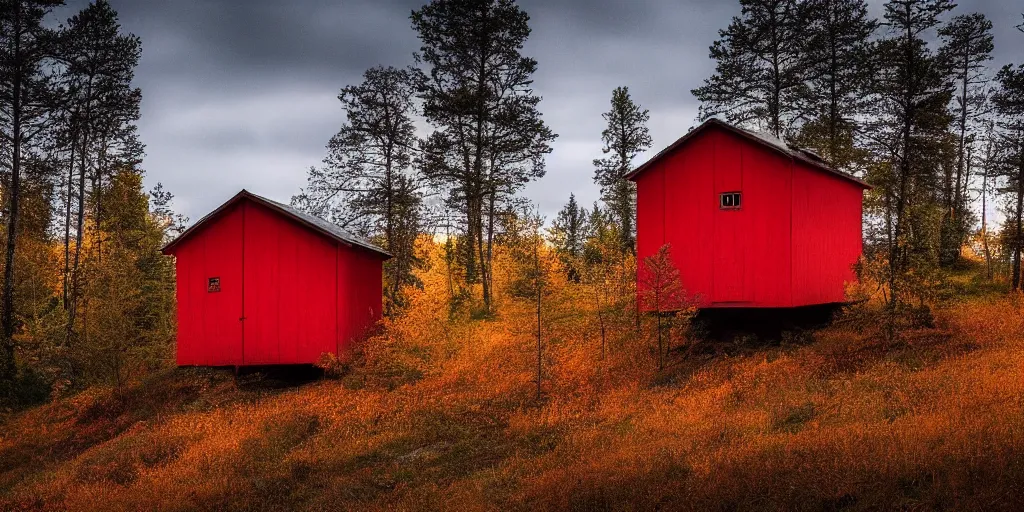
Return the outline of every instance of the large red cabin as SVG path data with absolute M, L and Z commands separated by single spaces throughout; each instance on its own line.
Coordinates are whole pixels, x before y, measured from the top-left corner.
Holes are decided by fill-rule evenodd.
M 244 190 L 189 228 L 162 250 L 176 258 L 178 320 L 177 365 L 231 366 L 316 363 L 323 353 L 344 354 L 348 346 L 380 319 L 382 304 L 382 262 L 391 256 L 381 249 L 321 219 Z
M 845 301 L 845 283 L 855 281 L 853 266 L 862 252 L 862 194 L 871 186 L 854 177 L 834 169 L 813 153 L 788 146 L 781 140 L 711 119 L 677 140 L 627 176 L 637 184 L 637 249 L 640 260 L 655 253 L 667 243 L 687 294 L 703 308 L 784 308 L 837 303 Z

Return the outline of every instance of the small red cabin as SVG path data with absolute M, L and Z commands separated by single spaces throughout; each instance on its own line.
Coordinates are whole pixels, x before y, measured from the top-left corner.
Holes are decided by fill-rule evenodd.
M 228 366 L 316 363 L 323 353 L 343 354 L 347 347 L 380 319 L 382 304 L 382 263 L 391 256 L 381 249 L 324 220 L 243 190 L 192 226 L 162 249 L 164 253 L 175 256 L 177 280 L 177 365 Z
M 703 308 L 743 307 L 752 308 L 783 308 L 844 302 L 846 282 L 855 281 L 853 267 L 862 251 L 862 194 L 871 186 L 854 177 L 829 167 L 821 158 L 808 151 L 793 148 L 773 137 L 742 129 L 712 118 L 682 137 L 626 176 L 637 184 L 637 250 L 639 259 L 652 255 L 667 243 L 687 294 Z

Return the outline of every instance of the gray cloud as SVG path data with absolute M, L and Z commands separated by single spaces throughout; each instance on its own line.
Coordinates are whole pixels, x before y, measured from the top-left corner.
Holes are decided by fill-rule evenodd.
M 401 66 L 410 64 L 418 43 L 407 17 L 421 2 L 409 0 L 249 0 L 187 0 L 163 2 L 112 0 L 125 29 L 143 38 L 143 56 L 135 78 L 144 95 L 140 133 L 147 146 L 147 185 L 162 181 L 177 197 L 176 206 L 193 219 L 198 218 L 243 187 L 285 202 L 304 184 L 306 169 L 322 160 L 325 145 L 343 119 L 336 97 L 341 86 L 357 82 L 364 69 L 378 64 Z M 592 180 L 591 160 L 600 157 L 602 118 L 614 86 L 629 86 L 635 100 L 650 109 L 654 151 L 668 144 L 694 124 L 698 106 L 689 92 L 714 70 L 707 48 L 739 8 L 738 2 L 715 0 L 560 0 L 522 0 L 521 5 L 531 16 L 532 35 L 524 51 L 540 61 L 534 84 L 547 122 L 560 135 L 547 162 L 548 174 L 524 191 L 550 219 L 573 191 L 585 205 L 599 198 Z M 977 0 L 961 2 L 957 12 L 983 11 L 996 23 L 996 63 L 1024 60 L 1024 36 L 1014 30 L 1022 9 L 1017 0 Z M 56 14 L 64 19 L 86 3 L 75 0 Z M 874 0 L 872 8 L 880 13 L 881 0 Z

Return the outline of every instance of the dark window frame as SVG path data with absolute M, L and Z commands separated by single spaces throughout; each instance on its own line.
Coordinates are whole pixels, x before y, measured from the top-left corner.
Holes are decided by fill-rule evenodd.
M 220 277 L 209 277 L 208 280 L 207 293 L 216 293 L 221 291 L 220 281 Z
M 731 191 L 725 192 L 719 194 L 720 197 L 719 204 L 721 210 L 738 210 L 742 209 L 742 193 L 739 191 Z

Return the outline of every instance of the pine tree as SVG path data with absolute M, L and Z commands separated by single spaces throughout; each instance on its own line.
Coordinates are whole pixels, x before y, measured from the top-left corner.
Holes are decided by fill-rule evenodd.
M 938 202 L 934 192 L 948 139 L 949 112 L 946 108 L 952 95 L 950 81 L 941 62 L 928 47 L 924 36 L 939 25 L 941 15 L 954 7 L 950 0 L 889 0 L 885 5 L 885 20 L 890 36 L 879 42 L 876 58 L 871 111 L 872 119 L 865 131 L 870 134 L 870 143 L 878 160 L 869 179 L 878 186 L 874 192 L 881 197 L 881 213 L 885 221 L 884 245 L 887 260 L 885 281 L 888 285 L 889 335 L 894 337 L 898 307 L 907 302 L 908 295 L 922 291 L 921 283 L 903 283 L 908 279 L 920 279 L 936 261 L 937 244 L 931 235 Z
M 141 92 L 130 84 L 142 50 L 138 37 L 121 32 L 116 13 L 106 0 L 94 0 L 60 26 L 45 17 L 59 1 L 31 0 L 0 0 L 0 149 L 7 152 L 0 160 L 6 181 L 3 190 L 7 247 L 14 250 L 13 262 L 5 264 L 4 335 L 0 341 L 0 407 L 29 405 L 50 395 L 100 381 L 121 383 L 169 363 L 174 331 L 174 263 L 158 250 L 185 221 L 170 209 L 171 195 L 159 185 L 148 198 L 142 191 L 142 172 L 139 165 L 143 152 L 135 123 L 139 117 Z M 15 332 L 18 340 L 18 366 L 13 366 Z
M 944 206 L 940 255 L 942 263 L 949 265 L 955 263 L 959 258 L 961 248 L 967 237 L 970 227 L 967 212 L 967 191 L 971 173 L 967 156 L 974 138 L 975 122 L 984 109 L 986 99 L 983 88 L 988 81 L 986 64 L 990 60 L 993 49 L 992 23 L 982 14 L 974 13 L 955 17 L 938 32 L 945 42 L 939 56 L 951 71 L 955 80 L 956 94 L 951 107 L 955 116 L 957 143 L 956 165 L 955 172 L 947 172 L 944 177 L 943 194 Z
M 328 144 L 328 153 L 323 169 L 310 169 L 307 186 L 292 202 L 313 214 L 328 218 L 341 226 L 377 241 L 394 256 L 385 263 L 385 311 L 391 315 L 404 304 L 401 287 L 418 284 L 413 272 L 416 264 L 415 241 L 421 231 L 422 215 L 422 186 L 412 167 L 417 142 L 413 123 L 415 91 L 411 71 L 389 67 L 375 67 L 366 71 L 360 84 L 343 88 L 338 97 L 346 114 L 346 121 Z
M 806 114 L 807 83 L 809 66 L 805 53 L 810 15 L 810 3 L 797 0 L 740 0 L 741 16 L 733 18 L 727 29 L 719 31 L 720 37 L 710 48 L 710 57 L 716 61 L 716 73 L 691 93 L 701 102 L 700 115 L 701 120 L 723 114 L 729 122 L 736 124 L 755 124 L 777 137 L 784 135 L 795 121 Z
M 165 189 L 162 183 L 158 182 L 156 186 L 149 192 L 150 203 L 155 220 L 165 234 L 165 238 L 164 243 L 168 243 L 184 231 L 188 222 L 188 218 L 181 214 L 174 211 L 171 206 L 174 199 L 174 195 Z
M 63 3 L 59 0 L 1 0 L 0 5 L 0 133 L 4 154 L 2 161 L 9 177 L 6 186 L 6 241 L 4 255 L 4 277 L 0 301 L 0 381 L 9 381 L 15 377 L 14 339 L 16 315 L 14 308 L 15 256 L 19 223 L 22 172 L 36 137 L 45 127 L 52 105 L 51 85 L 44 68 L 49 56 L 53 53 L 53 31 L 43 25 L 43 18 L 54 7 Z
M 1013 200 L 1007 225 L 1009 232 L 1008 240 L 1011 252 L 1011 260 L 1012 274 L 1011 279 L 1012 289 L 1017 290 L 1021 289 L 1021 260 L 1024 243 L 1024 65 L 1007 64 L 995 75 L 999 86 L 992 99 L 999 116 L 999 128 L 1002 133 L 999 139 L 999 155 L 996 172 L 1005 179 L 1005 192 L 1012 194 Z
M 551 151 L 550 144 L 556 136 L 543 122 L 538 107 L 541 98 L 532 91 L 532 76 L 538 66 L 535 60 L 522 54 L 523 46 L 530 34 L 529 17 L 513 0 L 434 0 L 411 14 L 412 24 L 421 42 L 420 52 L 414 57 L 420 66 L 419 95 L 424 102 L 423 115 L 435 129 L 423 144 L 422 170 L 425 176 L 447 192 L 449 205 L 463 213 L 465 227 L 462 247 L 468 280 L 481 283 L 484 314 L 491 314 L 492 298 L 491 266 L 496 219 L 513 195 L 530 181 L 544 175 L 544 156 Z
M 94 223 L 102 223 L 105 213 L 103 194 L 105 183 L 120 169 L 134 167 L 142 160 L 143 148 L 138 139 L 136 122 L 140 116 L 141 90 L 132 86 L 134 71 L 141 56 L 141 41 L 136 35 L 122 33 L 117 13 L 106 0 L 98 0 L 70 18 L 59 35 L 59 60 L 63 69 L 59 77 L 61 99 L 67 112 L 67 133 L 63 138 L 69 146 L 68 153 L 74 155 L 68 167 L 65 213 L 65 292 L 64 301 L 67 311 L 66 344 L 72 344 L 75 338 L 80 294 L 84 284 L 81 268 L 89 205 Z M 101 259 L 105 233 L 93 229 L 94 245 L 97 254 Z M 74 225 L 74 243 L 71 251 L 71 226 Z M 72 213 L 72 203 L 77 204 L 77 212 Z
M 570 194 L 569 201 L 558 214 L 550 229 L 551 241 L 566 271 L 568 279 L 574 282 L 579 282 L 581 277 L 581 270 L 584 247 L 588 234 L 588 213 L 578 205 L 573 194 Z
M 640 153 L 648 149 L 651 145 L 652 141 L 646 124 L 649 120 L 649 112 L 633 102 L 627 87 L 617 87 L 612 93 L 611 110 L 602 115 L 607 124 L 602 134 L 604 158 L 594 160 L 595 171 L 594 180 L 601 188 L 602 197 L 619 228 L 621 251 L 635 254 L 635 226 L 636 192 L 635 184 L 623 177 L 632 170 L 632 161 Z
M 798 145 L 814 150 L 839 170 L 853 171 L 854 164 L 863 158 L 855 143 L 860 127 L 860 115 L 864 112 L 865 100 L 871 77 L 870 57 L 871 53 L 870 38 L 877 28 L 878 22 L 868 17 L 866 0 L 814 0 L 808 6 L 811 11 L 808 42 L 803 58 L 807 59 L 809 120 L 801 126 L 796 141 Z

